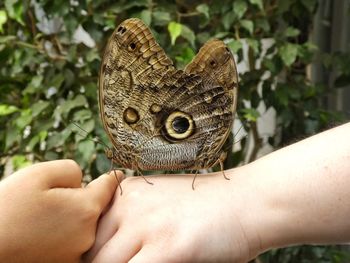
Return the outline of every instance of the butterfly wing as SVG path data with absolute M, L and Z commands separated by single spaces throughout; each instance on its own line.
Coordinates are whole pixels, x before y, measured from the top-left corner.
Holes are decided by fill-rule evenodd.
M 101 66 L 99 89 L 99 98 L 101 118 L 105 129 L 114 147 L 113 159 L 123 166 L 131 169 L 158 170 L 198 169 L 207 167 L 212 163 L 211 153 L 202 154 L 205 149 L 215 150 L 220 142 L 227 133 L 225 125 L 231 125 L 234 100 L 234 96 L 229 94 L 233 90 L 212 75 L 209 79 L 202 71 L 190 70 L 186 73 L 175 69 L 172 62 L 166 55 L 163 49 L 158 45 L 149 29 L 138 19 L 127 19 L 114 32 L 107 46 Z M 198 66 L 206 61 L 202 49 L 191 64 L 198 60 Z M 214 52 L 208 49 L 209 53 Z M 204 64 L 204 71 L 207 70 Z
M 207 136 L 200 156 L 198 156 L 197 166 L 208 167 L 214 165 L 221 156 L 222 152 L 221 148 L 231 132 L 237 103 L 238 81 L 238 76 L 235 62 L 232 53 L 222 40 L 214 39 L 209 41 L 203 46 L 195 57 L 185 68 L 185 73 L 199 75 L 202 79 L 203 85 L 201 86 L 207 96 L 204 101 L 208 103 L 208 110 L 202 117 L 207 119 L 206 124 L 210 129 L 211 134 Z
M 225 44 L 219 40 L 211 40 L 204 45 L 190 64 L 186 67 L 185 72 L 178 71 L 173 75 L 163 79 L 161 88 L 157 93 L 161 99 L 159 110 L 156 126 L 160 132 L 160 140 L 150 148 L 144 147 L 143 160 L 148 163 L 148 167 L 158 164 L 152 168 L 169 170 L 184 169 L 201 169 L 210 167 L 222 159 L 223 154 L 222 147 L 232 129 L 237 100 L 237 87 L 238 81 L 236 67 L 232 54 Z
M 136 158 L 137 158 L 135 150 L 145 138 L 141 139 L 143 132 L 139 126 L 132 125 L 145 118 L 145 107 L 147 106 L 144 102 L 152 91 L 150 87 L 156 86 L 167 73 L 175 71 L 172 61 L 167 57 L 164 51 L 155 40 L 151 32 L 145 24 L 139 19 L 132 18 L 124 21 L 119 25 L 113 33 L 107 45 L 101 65 L 99 83 L 99 102 L 101 118 L 104 127 L 114 147 L 115 152 L 114 156 L 114 160 L 125 167 L 132 168 Z

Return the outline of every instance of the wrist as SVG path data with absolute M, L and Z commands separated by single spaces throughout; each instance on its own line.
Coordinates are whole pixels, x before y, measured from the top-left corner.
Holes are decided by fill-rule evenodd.
M 269 175 L 260 173 L 261 168 L 260 164 L 256 166 L 252 163 L 235 169 L 229 170 L 228 173 L 231 179 L 229 182 L 232 201 L 231 212 L 234 218 L 239 219 L 244 238 L 246 241 L 248 260 L 252 259 L 264 252 L 271 249 L 298 243 L 299 241 L 297 225 L 295 221 L 300 215 L 293 215 L 293 210 L 284 203 L 280 201 L 283 194 L 278 190 L 272 188 L 277 186 L 269 182 Z M 232 235 L 237 235 L 237 233 L 232 233 Z
M 241 168 L 243 187 L 247 189 L 245 193 L 245 198 L 242 210 L 242 223 L 249 239 L 250 251 L 250 259 L 254 258 L 265 251 L 275 248 L 283 247 L 294 244 L 301 243 L 299 233 L 297 220 L 303 217 L 299 213 L 298 207 L 291 207 L 292 204 L 287 201 L 284 197 L 288 194 L 284 186 L 280 187 L 273 172 L 265 173 L 267 170 L 259 163 L 254 162 Z
M 225 183 L 229 186 L 229 189 L 231 201 L 227 202 L 230 204 L 230 212 L 234 222 L 237 221 L 242 232 L 242 238 L 240 239 L 245 241 L 241 247 L 244 248 L 248 248 L 243 253 L 245 254 L 241 262 L 246 262 L 254 258 L 263 252 L 271 248 L 271 241 L 266 232 L 273 232 L 274 223 L 272 223 L 275 219 L 273 216 L 273 210 L 270 210 L 269 204 L 266 197 L 264 196 L 256 185 L 257 179 L 255 178 L 256 174 L 256 171 L 251 170 L 249 166 L 248 165 L 227 171 L 231 181 Z M 231 234 L 234 237 L 238 235 L 237 231 Z M 232 229 L 237 230 L 237 227 L 232 227 Z

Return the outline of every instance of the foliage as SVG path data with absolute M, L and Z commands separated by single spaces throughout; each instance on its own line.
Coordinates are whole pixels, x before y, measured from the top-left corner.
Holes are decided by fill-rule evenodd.
M 320 263 L 326 263 L 330 262 L 335 263 L 342 263 L 349 262 L 350 259 L 350 255 L 348 251 L 339 249 L 339 247 L 331 246 L 300 246 L 298 247 L 289 247 L 291 248 L 273 250 L 269 252 L 262 255 L 260 259 L 264 262 L 275 263 L 311 263 L 315 262 Z
M 138 0 L 134 1 L 82 0 L 61 1 L 35 0 L 30 1 L 4 0 L 0 5 L 0 126 L 0 145 L 2 152 L 0 168 L 2 173 L 7 162 L 12 162 L 15 169 L 32 162 L 62 158 L 72 158 L 78 161 L 85 173 L 94 177 L 108 170 L 110 164 L 104 153 L 104 146 L 93 140 L 95 136 L 101 141 L 108 142 L 99 119 L 97 97 L 97 86 L 99 66 L 105 43 L 117 24 L 128 17 L 138 17 L 151 27 L 158 41 L 179 67 L 184 67 L 192 58 L 202 44 L 212 37 L 224 39 L 240 62 L 247 61 L 248 71 L 240 73 L 240 82 L 238 114 L 249 136 L 240 141 L 238 150 L 230 154 L 226 166 L 230 167 L 244 160 L 250 161 L 255 159 L 264 142 L 256 124 L 261 114 L 257 107 L 264 105 L 266 109 L 272 108 L 276 111 L 277 125 L 276 134 L 271 135 L 265 142 L 276 148 L 289 142 L 297 137 L 313 134 L 326 127 L 328 123 L 340 119 L 339 114 L 323 109 L 321 103 L 328 91 L 324 85 L 311 82 L 305 70 L 317 52 L 317 47 L 309 41 L 312 19 L 318 4 L 317 0 L 253 0 L 191 1 L 187 0 L 167 1 Z M 346 66 L 335 85 L 342 85 L 349 82 L 349 72 Z M 328 54 L 328 63 L 331 67 L 335 60 L 347 59 Z M 250 135 L 254 142 L 253 151 L 248 151 L 247 142 Z M 74 126 L 72 122 L 78 123 L 84 131 Z M 301 255 L 305 250 L 294 250 Z M 330 259 L 322 262 L 340 262 Z

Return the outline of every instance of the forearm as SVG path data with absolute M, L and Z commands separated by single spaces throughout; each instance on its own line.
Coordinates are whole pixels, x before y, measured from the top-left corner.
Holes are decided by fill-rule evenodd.
M 312 137 L 275 152 L 249 165 L 244 168 L 257 198 L 257 211 L 262 214 L 255 218 L 257 226 L 257 235 L 261 237 L 262 250 L 294 244 L 319 243 L 337 243 L 350 241 L 350 139 L 350 123 Z

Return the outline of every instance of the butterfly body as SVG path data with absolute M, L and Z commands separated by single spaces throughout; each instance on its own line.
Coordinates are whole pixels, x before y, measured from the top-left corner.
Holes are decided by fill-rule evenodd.
M 99 86 L 99 101 L 101 117 L 105 129 L 113 145 L 110 159 L 126 168 L 137 170 L 165 170 L 204 169 L 212 166 L 223 157 L 222 146 L 231 131 L 237 98 L 237 76 L 236 69 L 232 55 L 223 42 L 218 40 L 206 43 L 191 63 L 183 70 L 176 69 L 161 47 L 157 43 L 149 29 L 139 19 L 128 19 L 118 26 L 114 32 L 107 46 L 101 67 Z

